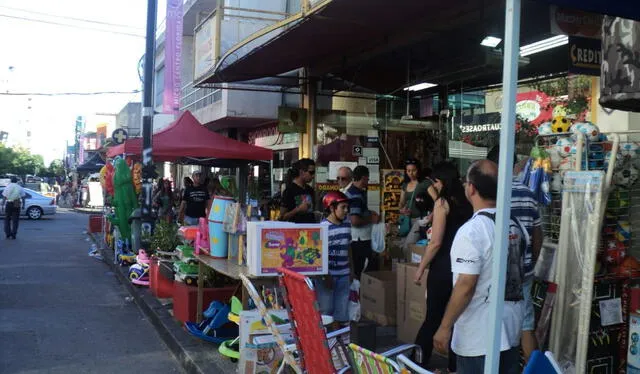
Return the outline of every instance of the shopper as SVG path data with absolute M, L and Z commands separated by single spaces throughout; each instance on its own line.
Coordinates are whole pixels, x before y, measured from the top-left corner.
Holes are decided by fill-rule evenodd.
M 337 324 L 343 325 L 349 322 L 348 308 L 350 288 L 349 246 L 351 242 L 351 227 L 348 221 L 349 205 L 349 200 L 346 195 L 338 191 L 330 191 L 323 197 L 322 204 L 328 217 L 321 222 L 328 225 L 329 263 L 328 275 L 320 277 L 316 283 L 316 291 L 321 313 L 325 315 L 331 315 Z
M 524 265 L 525 277 L 523 286 L 523 290 L 525 307 L 525 312 L 522 329 L 522 336 L 521 343 L 526 363 L 534 349 L 537 349 L 537 341 L 534 333 L 535 327 L 535 316 L 531 291 L 533 280 L 533 271 L 542 246 L 543 238 L 543 234 L 541 226 L 541 220 L 535 195 L 531 191 L 528 187 L 514 179 L 512 185 L 511 208 L 511 214 L 519 220 L 523 225 L 531 238 L 531 245 L 527 246 L 524 259 Z M 487 155 L 487 159 L 497 163 L 499 159 L 499 146 L 494 146 Z M 519 171 L 514 167 L 514 171 L 513 176 L 518 175 Z M 517 159 L 514 158 L 514 166 L 517 162 Z
M 193 185 L 189 187 L 188 184 L 185 189 L 180 207 L 179 218 L 186 225 L 197 225 L 200 218 L 206 217 L 207 208 L 210 204 L 210 198 L 206 186 L 200 184 L 201 178 L 201 171 L 195 171 L 192 175 Z
M 315 162 L 307 158 L 303 158 L 293 163 L 287 174 L 286 183 L 286 187 L 282 195 L 280 217 L 281 221 L 287 221 L 295 223 L 317 223 L 314 212 L 315 194 L 313 188 L 309 185 L 313 180 L 315 176 Z
M 453 240 L 458 230 L 473 214 L 473 209 L 466 198 L 458 170 L 455 164 L 448 162 L 437 164 L 432 175 L 435 182 L 433 186 L 438 194 L 433 211 L 431 240 L 426 248 L 421 261 L 415 273 L 415 283 L 421 282 L 425 269 L 429 269 L 427 277 L 427 303 L 426 318 L 416 338 L 416 342 L 422 349 L 422 365 L 426 368 L 429 363 L 433 348 L 433 338 L 441 322 L 453 288 L 450 252 Z M 448 372 L 456 372 L 456 357 L 449 347 L 448 356 Z
M 400 197 L 400 214 L 406 216 L 410 216 L 410 225 L 411 229 L 405 238 L 402 247 L 406 256 L 409 252 L 409 246 L 415 244 L 419 239 L 419 219 L 427 216 L 433 208 L 433 203 L 437 198 L 437 193 L 433 187 L 433 181 L 429 178 L 424 178 L 422 174 L 421 163 L 416 159 L 409 159 L 405 161 L 405 181 L 402 186 L 402 191 Z
M 336 179 L 339 186 L 339 190 L 344 193 L 351 187 L 352 181 L 352 169 L 346 166 L 343 166 L 338 169 L 337 175 Z
M 364 269 L 377 270 L 377 262 L 373 254 L 371 242 L 372 224 L 378 223 L 379 217 L 376 212 L 369 210 L 368 205 L 367 193 L 369 178 L 369 171 L 367 167 L 360 165 L 353 170 L 353 181 L 351 187 L 347 190 L 346 195 L 350 200 L 350 208 L 349 215 L 352 228 L 351 230 L 352 240 L 351 246 L 354 276 L 359 280 Z
M 4 226 L 5 234 L 7 239 L 16 239 L 19 223 L 19 217 L 21 208 L 24 204 L 24 199 L 26 195 L 22 187 L 18 183 L 18 177 L 12 176 L 10 180 L 11 181 L 4 189 L 1 196 L 3 197 L 5 206 L 5 217 Z
M 489 330 L 487 326 L 489 315 L 494 243 L 498 167 L 493 161 L 481 160 L 473 163 L 468 169 L 465 186 L 465 195 L 473 207 L 474 213 L 471 219 L 458 230 L 452 245 L 451 254 L 454 285 L 453 291 L 440 326 L 434 337 L 434 348 L 441 352 L 447 352 L 451 340 L 451 347 L 457 356 L 457 373 L 462 374 L 483 373 L 489 338 Z M 509 263 L 507 267 L 507 274 L 501 336 L 500 374 L 515 374 L 520 372 L 519 361 L 519 346 L 524 309 L 522 292 L 523 272 L 522 268 L 524 247 L 529 239 L 526 231 L 517 220 L 511 220 L 509 232 L 504 234 L 509 236 Z
M 158 209 L 158 219 L 164 220 L 168 222 L 172 222 L 173 214 L 173 194 L 171 186 L 171 181 L 168 179 L 164 180 L 160 180 L 158 184 L 158 190 L 154 198 L 154 203 Z

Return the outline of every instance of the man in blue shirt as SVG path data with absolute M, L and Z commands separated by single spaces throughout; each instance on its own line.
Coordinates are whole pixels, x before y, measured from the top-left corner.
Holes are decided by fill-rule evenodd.
M 376 270 L 377 266 L 374 263 L 374 258 L 371 243 L 372 224 L 378 223 L 379 217 L 377 213 L 369 210 L 368 206 L 367 191 L 369 179 L 369 171 L 367 167 L 360 165 L 353 170 L 353 180 L 352 184 L 345 193 L 350 200 L 349 218 L 350 216 L 352 242 L 351 246 L 354 274 L 356 279 L 360 279 L 361 274 L 365 268 Z
M 524 262 L 524 269 L 525 275 L 523 287 L 525 306 L 525 314 L 523 322 L 521 343 L 525 358 L 528 362 L 529 357 L 533 350 L 537 349 L 537 343 L 534 332 L 535 328 L 535 315 L 532 302 L 531 289 L 533 281 L 533 271 L 542 246 L 543 236 L 541 225 L 541 220 L 535 196 L 528 187 L 521 183 L 514 180 L 512 185 L 511 212 L 522 224 L 526 229 L 531 239 L 531 245 L 526 248 Z M 495 146 L 488 152 L 487 159 L 497 163 L 499 158 L 499 146 Z M 514 175 L 518 174 L 518 170 L 514 170 Z M 514 165 L 517 160 L 514 159 Z

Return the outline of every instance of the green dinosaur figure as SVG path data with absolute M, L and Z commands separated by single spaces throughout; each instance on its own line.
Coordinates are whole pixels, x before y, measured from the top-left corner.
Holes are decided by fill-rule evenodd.
M 115 164 L 115 170 L 113 178 L 114 192 L 113 205 L 115 209 L 115 217 L 110 218 L 111 222 L 118 227 L 122 239 L 131 241 L 131 227 L 128 220 L 132 213 L 138 206 L 138 202 L 136 197 L 129 167 L 124 159 L 118 159 Z M 135 247 L 133 250 L 138 251 Z

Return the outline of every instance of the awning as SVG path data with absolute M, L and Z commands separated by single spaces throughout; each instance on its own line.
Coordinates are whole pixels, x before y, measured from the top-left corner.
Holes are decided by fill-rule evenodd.
M 407 82 L 407 60 L 410 55 L 413 67 L 425 66 L 425 71 L 416 71 L 411 79 L 430 78 L 433 83 L 451 84 L 451 77 L 442 75 L 453 73 L 458 76 L 468 75 L 460 79 L 471 85 L 471 79 L 484 74 L 492 75 L 481 83 L 498 83 L 501 77 L 501 66 L 496 66 L 495 72 L 484 69 L 485 57 L 478 54 L 483 50 L 476 38 L 481 38 L 497 26 L 499 35 L 503 32 L 504 1 L 496 0 L 443 2 L 432 0 L 399 0 L 391 2 L 384 0 L 332 0 L 321 2 L 304 17 L 293 17 L 283 23 L 253 40 L 247 39 L 225 53 L 211 74 L 197 84 L 202 85 L 224 82 L 237 82 L 273 76 L 303 67 L 310 67 L 312 76 L 318 77 L 329 73 L 384 94 L 391 87 L 397 88 Z M 522 20 L 522 43 L 531 42 L 527 36 L 541 36 L 549 31 L 549 13 L 546 5 L 551 4 L 640 20 L 640 8 L 635 1 L 563 0 L 523 0 L 526 16 Z M 568 70 L 563 51 L 550 51 L 544 61 L 537 57 L 530 66 L 521 68 L 521 79 L 542 74 Z M 546 72 L 540 67 L 541 63 L 551 69 Z M 473 66 L 483 68 L 469 73 Z M 494 20 L 492 12 L 499 16 Z
M 99 153 L 96 152 L 94 155 L 85 162 L 77 167 L 76 171 L 80 173 L 88 173 L 97 172 L 105 165 L 105 161 L 102 158 Z
M 272 150 L 255 146 L 229 138 L 209 130 L 198 122 L 196 118 L 187 110 L 174 122 L 166 128 L 159 131 L 153 135 L 153 161 L 190 161 L 194 163 L 220 163 L 215 160 L 238 161 L 247 161 L 258 160 L 267 161 L 272 159 Z M 142 155 L 142 138 L 127 140 L 124 144 L 111 148 L 108 152 L 108 156 L 113 157 L 124 154 L 138 156 Z

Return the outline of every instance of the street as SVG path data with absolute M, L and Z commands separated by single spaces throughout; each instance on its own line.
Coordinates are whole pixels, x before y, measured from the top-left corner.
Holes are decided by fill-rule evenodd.
M 60 208 L 57 215 L 36 221 L 21 219 L 17 240 L 6 240 L 3 232 L 0 238 L 0 365 L 0 373 L 181 373 L 180 366 L 160 338 L 106 264 L 87 255 L 91 244 L 84 233 L 89 216 Z

